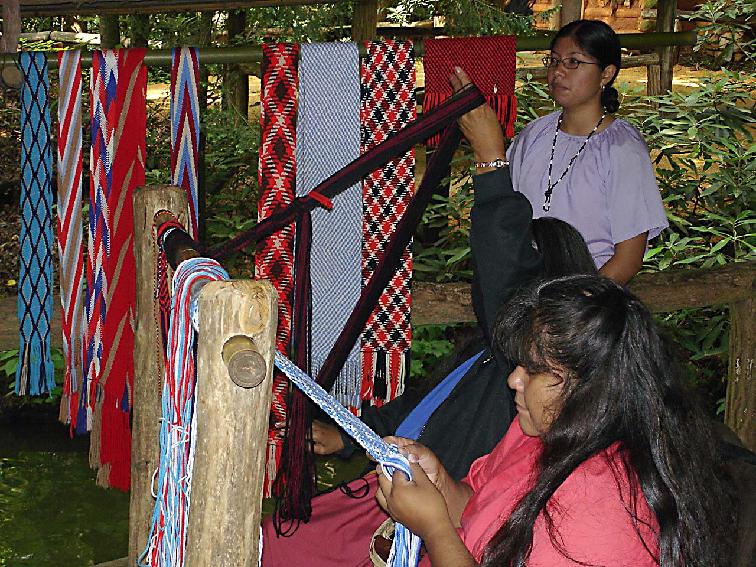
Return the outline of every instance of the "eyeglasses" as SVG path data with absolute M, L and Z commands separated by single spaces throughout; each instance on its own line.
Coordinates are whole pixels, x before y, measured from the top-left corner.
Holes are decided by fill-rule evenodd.
M 542 60 L 544 66 L 548 68 L 552 67 L 556 68 L 560 63 L 567 69 L 573 70 L 578 68 L 582 64 L 599 65 L 599 63 L 580 60 L 572 57 L 561 59 L 550 56 L 545 56 Z

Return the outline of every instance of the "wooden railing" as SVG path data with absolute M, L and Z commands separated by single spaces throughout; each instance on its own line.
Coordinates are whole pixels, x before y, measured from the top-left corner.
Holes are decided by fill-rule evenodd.
M 689 270 L 673 270 L 637 275 L 629 287 L 655 314 L 687 308 L 718 306 L 729 306 L 731 326 L 729 341 L 729 362 L 725 416 L 726 423 L 750 450 L 756 450 L 756 385 L 753 378 L 754 362 L 754 282 L 756 278 L 756 261 L 731 264 L 711 269 Z M 412 325 L 470 322 L 475 321 L 468 284 L 448 284 L 414 283 L 413 289 Z

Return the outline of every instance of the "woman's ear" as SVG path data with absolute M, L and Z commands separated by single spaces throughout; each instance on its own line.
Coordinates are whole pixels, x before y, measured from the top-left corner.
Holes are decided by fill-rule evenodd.
M 603 69 L 601 74 L 602 84 L 606 85 L 614 79 L 618 72 L 617 66 L 610 64 Z

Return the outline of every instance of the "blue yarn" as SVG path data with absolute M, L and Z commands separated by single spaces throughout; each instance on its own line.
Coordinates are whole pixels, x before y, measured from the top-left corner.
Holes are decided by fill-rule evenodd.
M 53 275 L 52 255 L 53 247 L 52 211 L 53 193 L 51 183 L 52 159 L 50 140 L 49 85 L 47 59 L 44 53 L 21 52 L 19 56 L 19 63 L 24 79 L 20 97 L 21 107 L 21 203 L 20 264 L 18 290 L 18 313 L 20 324 L 19 361 L 16 372 L 15 393 L 37 395 L 51 391 L 55 387 L 54 368 L 50 352 L 50 323 L 53 312 L 53 299 L 52 295 Z
M 346 409 L 302 370 L 280 353 L 275 353 L 275 364 L 298 388 L 322 409 L 348 434 L 374 458 L 391 477 L 397 469 L 401 471 L 411 479 L 409 462 L 396 446 L 387 444 L 363 422 Z M 387 564 L 393 567 L 414 567 L 418 564 L 421 539 L 397 521 L 392 547 Z

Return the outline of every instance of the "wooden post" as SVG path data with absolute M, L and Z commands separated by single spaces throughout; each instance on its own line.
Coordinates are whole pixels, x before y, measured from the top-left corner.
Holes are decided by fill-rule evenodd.
M 378 0 L 358 0 L 355 4 L 352 25 L 352 40 L 358 43 L 367 40 L 375 39 L 378 21 Z
M 3 0 L 2 13 L 3 23 L 2 36 L 0 39 L 0 52 L 7 53 L 15 53 L 18 49 L 18 41 L 21 31 L 21 24 L 19 0 Z
M 258 564 L 258 547 L 265 460 L 277 318 L 276 292 L 267 281 L 239 281 L 209 282 L 200 291 L 198 308 L 201 332 L 198 338 L 198 372 L 196 394 L 197 429 L 186 553 L 186 567 L 214 565 L 232 567 L 252 567 Z M 241 367 L 235 360 L 256 360 L 252 365 L 263 372 L 245 383 L 231 375 Z
M 182 188 L 160 185 L 138 188 L 134 194 L 134 212 L 135 234 L 138 238 L 135 242 L 137 292 L 134 365 L 135 371 L 132 416 L 131 486 L 129 516 L 129 565 L 135 565 L 135 559 L 146 547 L 155 501 L 151 495 L 152 478 L 159 465 L 159 440 L 163 370 L 159 331 L 157 327 L 153 296 L 155 278 L 156 252 L 153 237 L 153 220 L 156 213 L 161 210 L 172 211 L 184 225 L 188 220 L 188 207 L 186 195 Z
M 0 38 L 0 53 L 16 53 L 18 49 L 18 42 L 21 31 L 21 24 L 19 0 L 4 0 L 2 7 L 3 26 L 2 35 Z M 16 65 L 4 65 L 0 70 L 0 83 L 13 88 L 19 88 L 23 80 L 20 71 Z
M 562 0 L 561 4 L 560 19 L 560 27 L 565 25 L 582 17 L 583 0 Z
M 118 15 L 100 16 L 100 45 L 102 49 L 112 49 L 121 43 L 120 28 L 120 19 Z
M 653 96 L 662 95 L 672 90 L 674 58 L 674 47 L 662 47 L 657 49 L 660 57 L 660 65 L 652 65 L 647 68 L 648 81 L 647 84 L 647 94 Z M 676 14 L 676 0 L 658 0 L 657 11 L 656 32 L 669 32 L 673 31 Z
M 749 298 L 730 305 L 730 314 L 731 326 L 729 340 L 729 360 L 728 385 L 726 397 L 725 422 L 738 436 L 745 446 L 752 451 L 756 451 L 756 382 L 754 382 L 754 341 L 756 337 L 754 330 L 754 321 L 756 321 L 755 297 L 752 291 Z

